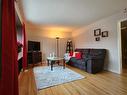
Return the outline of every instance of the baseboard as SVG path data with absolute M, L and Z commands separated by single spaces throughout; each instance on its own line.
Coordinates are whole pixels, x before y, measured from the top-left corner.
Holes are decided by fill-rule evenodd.
M 103 69 L 113 73 L 120 74 L 122 73 L 119 71 L 114 70 L 105 68 Z

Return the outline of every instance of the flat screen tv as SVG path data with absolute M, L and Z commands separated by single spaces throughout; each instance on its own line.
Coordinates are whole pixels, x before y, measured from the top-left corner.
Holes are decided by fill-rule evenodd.
M 28 51 L 40 51 L 40 42 L 34 41 L 28 41 Z

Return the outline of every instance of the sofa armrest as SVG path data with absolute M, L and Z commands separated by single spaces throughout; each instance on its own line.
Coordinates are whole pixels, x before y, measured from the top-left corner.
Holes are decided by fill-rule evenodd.
M 104 59 L 100 58 L 102 59 L 98 58 L 94 59 L 96 58 L 90 58 L 88 59 L 87 60 L 87 72 L 92 73 L 93 73 L 93 74 L 103 70 L 104 66 Z

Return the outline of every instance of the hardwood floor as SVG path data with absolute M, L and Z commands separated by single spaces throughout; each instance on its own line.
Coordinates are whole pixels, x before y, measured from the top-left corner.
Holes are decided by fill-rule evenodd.
M 78 69 L 73 67 L 67 66 L 69 68 L 85 76 L 86 76 L 86 78 L 79 80 L 68 83 L 63 84 L 56 86 L 48 88 L 38 91 L 37 91 L 32 68 L 28 69 L 28 71 L 26 72 L 21 72 L 20 76 L 19 77 L 19 91 L 20 95 L 127 95 L 127 72 L 124 72 L 124 73 L 120 75 L 113 73 L 105 71 L 102 72 L 97 74 L 89 74 L 84 71 Z

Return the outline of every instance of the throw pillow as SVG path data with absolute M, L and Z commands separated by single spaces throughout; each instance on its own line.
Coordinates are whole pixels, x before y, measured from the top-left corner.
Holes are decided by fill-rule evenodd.
M 70 51 L 69 56 L 73 57 L 71 56 L 73 56 L 73 51 Z
M 73 57 L 75 57 L 76 53 L 79 53 L 77 52 L 73 52 L 72 58 Z
M 76 59 L 81 59 L 81 53 L 79 52 L 78 51 L 75 55 Z

